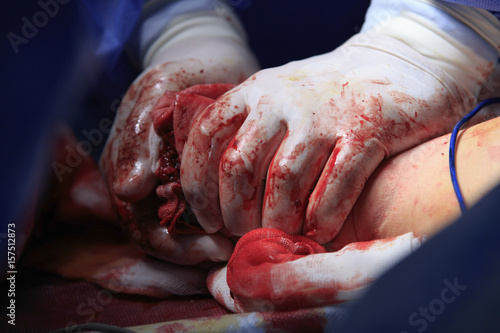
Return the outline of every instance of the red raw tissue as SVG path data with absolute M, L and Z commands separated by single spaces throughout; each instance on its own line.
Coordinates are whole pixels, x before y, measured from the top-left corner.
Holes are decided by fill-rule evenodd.
M 168 228 L 169 233 L 174 234 L 205 233 L 195 220 L 194 214 L 189 211 L 182 189 L 180 181 L 180 157 L 194 119 L 209 105 L 226 92 L 235 86 L 231 84 L 206 84 L 191 87 L 179 92 L 167 91 L 159 100 L 152 112 L 153 123 L 155 131 L 165 142 L 160 154 L 159 168 L 155 171 L 161 183 L 155 191 L 162 203 L 158 210 L 158 214 L 162 225 Z

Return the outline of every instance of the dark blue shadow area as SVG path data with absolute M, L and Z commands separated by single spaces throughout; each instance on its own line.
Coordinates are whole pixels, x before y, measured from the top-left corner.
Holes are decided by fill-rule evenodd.
M 291 61 L 301 59 L 331 51 L 359 31 L 363 23 L 365 14 L 369 4 L 369 0 L 342 2 L 313 0 L 309 1 L 261 0 L 233 0 L 227 2 L 238 4 L 235 8 L 243 23 L 248 33 L 250 46 L 257 56 L 263 68 L 278 66 Z

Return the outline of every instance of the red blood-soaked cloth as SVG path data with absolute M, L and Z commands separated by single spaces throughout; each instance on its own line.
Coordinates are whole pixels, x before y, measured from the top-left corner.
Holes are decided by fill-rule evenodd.
M 390 238 L 348 244 L 339 251 L 329 252 L 319 244 L 303 236 L 292 236 L 275 229 L 258 228 L 244 235 L 239 241 L 226 267 L 215 269 L 211 271 L 207 280 L 207 286 L 216 299 L 233 312 L 264 311 L 270 308 L 274 310 L 289 310 L 328 305 L 359 298 L 366 288 L 370 284 L 387 269 L 412 252 L 421 244 L 422 238 L 410 233 Z
M 191 87 L 179 92 L 167 91 L 159 100 L 152 112 L 153 124 L 155 131 L 163 140 L 163 146 L 160 151 L 159 166 L 155 173 L 162 183 L 157 187 L 156 192 L 162 203 L 158 210 L 161 225 L 166 226 L 170 234 L 205 233 L 197 224 L 193 215 L 189 210 L 183 194 L 180 182 L 180 159 L 183 148 L 194 120 L 206 107 L 227 91 L 235 86 L 231 84 L 206 84 Z
M 300 308 L 299 304 L 310 307 L 312 303 L 306 300 L 315 295 L 309 290 L 298 290 L 290 289 L 285 301 L 280 291 L 275 293 L 272 286 L 276 283 L 273 272 L 277 265 L 287 263 L 312 254 L 327 253 L 326 249 L 316 242 L 302 235 L 290 235 L 275 229 L 261 228 L 248 233 L 242 237 L 237 244 L 227 266 L 227 283 L 235 298 L 240 303 L 244 303 L 248 307 L 255 307 L 260 308 L 267 305 L 266 301 L 272 301 L 273 309 L 289 309 Z M 287 288 L 294 281 L 287 281 Z
M 233 292 L 237 292 L 240 297 L 263 298 L 267 298 L 271 297 L 268 287 L 272 282 L 268 280 L 272 277 L 269 273 L 273 268 L 277 264 L 289 262 L 311 254 L 322 253 L 327 253 L 326 249 L 321 245 L 302 235 L 289 235 L 281 231 L 275 229 L 261 228 L 248 233 L 239 240 L 228 264 L 227 273 L 228 285 Z

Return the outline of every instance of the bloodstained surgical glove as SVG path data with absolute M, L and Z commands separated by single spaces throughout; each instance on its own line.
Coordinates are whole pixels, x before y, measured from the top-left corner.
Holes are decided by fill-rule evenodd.
M 362 31 L 332 52 L 259 72 L 212 104 L 195 121 L 182 154 L 181 177 L 184 193 L 203 228 L 212 234 L 225 225 L 232 234 L 240 236 L 260 226 L 279 229 L 289 234 L 303 234 L 322 244 L 332 240 L 338 233 L 369 176 L 384 158 L 449 131 L 453 126 L 477 101 L 477 96 L 495 67 L 500 44 L 499 21 L 488 12 L 457 5 L 411 0 L 395 2 L 376 0 L 371 5 Z
M 191 230 L 175 234 L 170 226 L 179 216 L 175 200 L 180 189 L 178 182 L 177 152 L 169 144 L 161 131 L 172 124 L 166 122 L 164 118 L 171 117 L 177 91 L 202 83 L 239 83 L 258 69 L 255 59 L 247 47 L 242 32 L 238 30 L 237 22 L 234 17 L 227 18 L 211 12 L 198 12 L 185 15 L 174 20 L 146 53 L 143 72 L 130 87 L 123 99 L 114 122 L 111 133 L 100 161 L 100 166 L 107 181 L 114 205 L 122 219 L 122 227 L 130 240 L 147 253 L 161 259 L 180 264 L 195 264 L 205 261 L 223 261 L 228 259 L 233 249 L 232 241 L 219 234 L 208 235 Z M 161 220 L 158 210 L 159 205 L 163 207 L 163 213 L 169 217 Z M 156 121 L 152 115 L 156 109 Z

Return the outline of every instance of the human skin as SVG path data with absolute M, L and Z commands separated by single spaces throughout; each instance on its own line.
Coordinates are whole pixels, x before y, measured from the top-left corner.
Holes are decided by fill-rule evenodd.
M 450 133 L 420 145 L 383 162 L 373 175 L 369 179 L 362 193 L 348 217 L 339 235 L 326 246 L 329 251 L 338 250 L 350 242 L 365 241 L 397 236 L 411 231 L 418 235 L 431 236 L 456 220 L 460 215 L 460 208 L 452 185 L 449 167 L 449 151 Z M 456 166 L 458 181 L 467 207 L 471 207 L 500 181 L 500 118 L 495 118 L 461 131 L 457 139 Z

